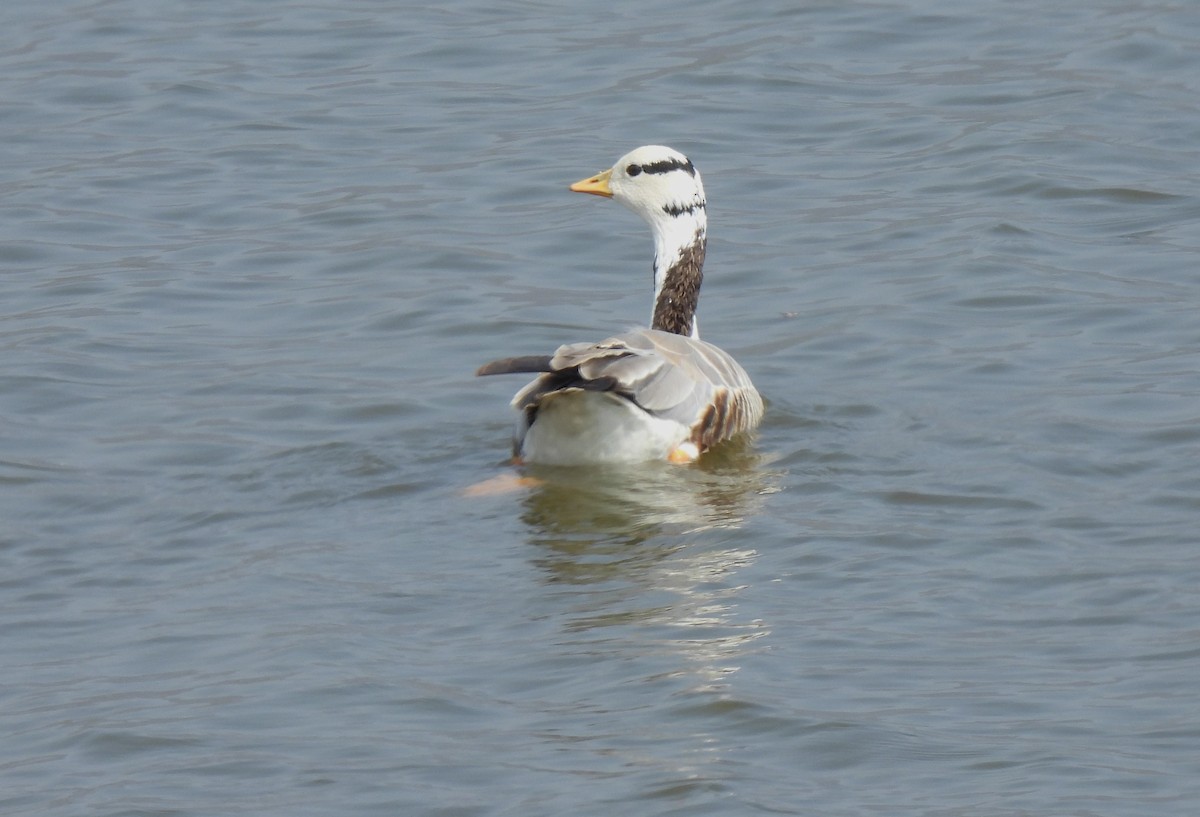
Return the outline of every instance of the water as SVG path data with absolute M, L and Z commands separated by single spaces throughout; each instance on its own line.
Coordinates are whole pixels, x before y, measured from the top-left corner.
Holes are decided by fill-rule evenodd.
M 768 4 L 653 2 L 603 5 L 166 2 L 19 3 L 0 14 L 0 297 L 0 571 L 0 810 L 9 815 L 697 815 L 1193 815 L 1200 806 L 1200 556 L 1200 337 L 1195 318 L 1200 297 L 1200 15 L 1190 2 Z M 645 228 L 623 209 L 564 188 L 648 141 L 684 149 L 705 175 L 712 233 L 702 315 L 705 336 L 737 354 L 770 402 L 760 436 L 691 468 L 540 472 L 542 486 L 505 496 L 467 497 L 462 489 L 507 472 L 508 400 L 520 379 L 473 379 L 479 362 L 595 337 L 647 318 L 650 250 Z

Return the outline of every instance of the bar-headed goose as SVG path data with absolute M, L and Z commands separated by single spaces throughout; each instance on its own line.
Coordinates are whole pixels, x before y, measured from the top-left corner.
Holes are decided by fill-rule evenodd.
M 706 249 L 706 200 L 699 173 L 687 157 L 667 146 L 641 146 L 622 157 L 612 168 L 570 186 L 570 190 L 612 198 L 639 214 L 650 225 L 654 240 L 654 302 L 650 329 L 636 328 L 598 342 L 561 345 L 554 354 L 500 359 L 479 368 L 477 375 L 539 372 L 511 401 L 520 414 L 514 439 L 514 455 L 525 462 L 559 465 L 667 460 L 688 463 L 720 441 L 755 427 L 761 419 L 764 404 L 745 371 L 729 354 L 699 338 L 695 316 Z

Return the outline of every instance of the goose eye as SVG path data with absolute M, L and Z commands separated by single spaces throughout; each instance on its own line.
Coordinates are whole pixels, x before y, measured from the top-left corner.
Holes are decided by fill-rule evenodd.
M 639 175 L 642 171 L 641 165 L 634 164 L 630 164 L 626 169 L 627 175 L 631 177 L 635 177 Z

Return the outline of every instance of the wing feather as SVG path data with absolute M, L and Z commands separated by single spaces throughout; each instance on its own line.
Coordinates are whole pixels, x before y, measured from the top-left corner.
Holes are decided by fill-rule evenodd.
M 539 403 L 556 392 L 577 389 L 613 392 L 654 416 L 676 422 L 690 430 L 690 438 L 702 452 L 729 437 L 757 426 L 763 412 L 762 400 L 742 367 L 720 348 L 701 340 L 668 332 L 638 328 L 595 343 L 577 343 L 560 346 L 551 357 L 530 356 L 494 362 L 481 368 L 479 374 L 525 371 L 545 372 L 516 394 L 512 404 L 525 413 L 526 427 L 534 421 Z

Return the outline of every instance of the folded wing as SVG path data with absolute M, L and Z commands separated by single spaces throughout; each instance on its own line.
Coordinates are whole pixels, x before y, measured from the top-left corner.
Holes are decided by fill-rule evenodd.
M 689 439 L 702 451 L 727 438 L 756 426 L 763 414 L 763 402 L 742 367 L 720 348 L 700 340 L 660 330 L 635 329 L 597 343 L 568 344 L 559 348 L 553 356 L 530 356 L 496 361 L 481 368 L 478 375 L 533 371 L 543 373 L 514 396 L 513 405 L 526 414 L 526 427 L 534 422 L 539 404 L 553 393 L 574 389 L 611 392 L 655 417 L 675 422 L 689 430 Z

